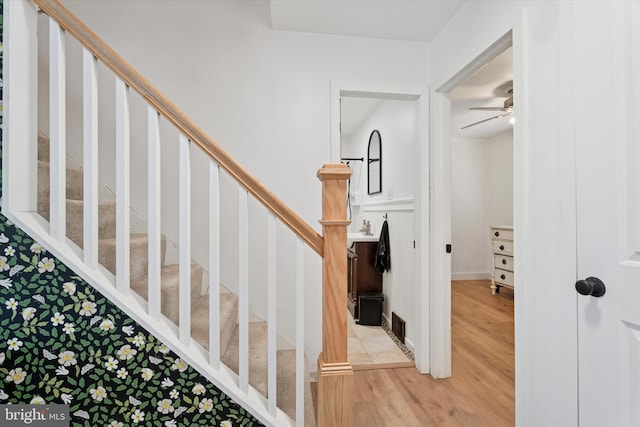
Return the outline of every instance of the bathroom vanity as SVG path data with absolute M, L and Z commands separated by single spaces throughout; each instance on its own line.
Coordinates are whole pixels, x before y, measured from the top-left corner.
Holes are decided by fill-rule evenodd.
M 364 293 L 382 293 L 382 274 L 375 267 L 375 259 L 379 237 L 377 236 L 366 236 L 362 234 L 348 234 L 348 265 L 347 272 L 348 276 L 347 281 L 347 299 L 348 307 L 354 319 L 358 319 L 358 295 Z

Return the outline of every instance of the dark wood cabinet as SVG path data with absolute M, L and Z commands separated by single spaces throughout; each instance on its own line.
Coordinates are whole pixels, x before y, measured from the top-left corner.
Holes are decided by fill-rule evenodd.
M 354 242 L 348 250 L 348 265 L 347 272 L 348 276 L 347 280 L 348 286 L 348 306 L 350 311 L 354 318 L 358 317 L 357 303 L 359 294 L 367 292 L 382 292 L 382 275 L 375 267 L 375 259 L 378 241 L 374 242 Z

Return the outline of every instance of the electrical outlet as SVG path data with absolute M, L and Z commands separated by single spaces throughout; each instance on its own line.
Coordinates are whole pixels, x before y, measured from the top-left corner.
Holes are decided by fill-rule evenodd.
M 361 194 L 359 191 L 352 191 L 350 197 L 352 205 L 359 205 L 362 203 L 362 199 Z

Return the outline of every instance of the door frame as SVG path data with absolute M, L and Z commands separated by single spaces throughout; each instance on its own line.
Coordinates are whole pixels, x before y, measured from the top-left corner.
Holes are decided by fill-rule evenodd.
M 432 256 L 430 263 L 433 267 L 430 277 L 431 288 L 432 348 L 432 365 L 431 374 L 436 378 L 445 378 L 452 376 L 451 355 L 451 254 L 445 252 L 445 246 L 451 242 L 451 208 L 450 204 L 451 194 L 450 181 L 451 171 L 450 132 L 451 104 L 449 95 L 452 90 L 494 58 L 508 48 L 513 46 L 513 31 L 510 30 L 488 47 L 483 52 L 446 80 L 440 87 L 431 90 L 430 96 L 431 102 L 430 133 L 432 170 L 431 218 Z M 521 124 L 517 110 L 513 112 L 516 120 L 514 127 L 514 194 L 516 189 L 516 173 L 521 170 L 522 158 L 517 156 L 515 147 L 522 144 L 516 138 L 516 126 Z M 517 89 L 516 75 L 516 49 L 514 46 L 514 89 Z M 514 224 L 518 222 L 515 211 L 522 213 L 522 209 L 516 209 L 514 195 Z M 514 226 L 514 236 L 518 230 Z M 514 238 L 514 244 L 520 239 Z
M 429 259 L 430 230 L 429 225 L 429 145 L 428 122 L 429 115 L 428 104 L 429 94 L 427 89 L 420 88 L 380 85 L 375 86 L 354 82 L 330 81 L 330 162 L 341 162 L 341 133 L 340 128 L 341 110 L 340 99 L 343 96 L 398 100 L 411 100 L 415 102 L 415 126 L 414 157 L 414 231 L 416 238 L 416 250 L 413 268 L 413 282 L 417 293 L 414 297 L 415 334 L 413 343 L 407 342 L 414 352 L 416 367 L 421 373 L 430 373 L 430 310 L 422 310 L 418 308 L 430 306 L 429 293 L 429 264 L 417 261 L 423 259 Z
M 528 289 L 526 284 L 524 236 L 526 193 L 525 195 L 526 158 L 527 88 L 523 29 L 513 27 L 496 40 L 476 57 L 448 78 L 444 83 L 430 91 L 431 107 L 430 121 L 432 125 L 430 137 L 432 165 L 432 197 L 431 202 L 433 239 L 438 250 L 434 250 L 432 255 L 431 294 L 432 304 L 439 312 L 432 312 L 432 330 L 440 332 L 433 333 L 431 347 L 440 350 L 432 353 L 432 376 L 447 377 L 451 375 L 451 256 L 444 251 L 444 245 L 450 242 L 451 232 L 450 185 L 450 131 L 449 127 L 451 112 L 449 92 L 490 60 L 509 47 L 513 47 L 513 63 L 514 91 L 519 107 L 514 111 L 513 144 L 513 187 L 514 267 L 516 279 L 521 284 L 514 293 L 515 377 L 515 398 L 516 425 L 527 425 L 527 414 L 530 409 L 527 403 L 528 390 L 532 383 L 525 367 L 530 364 L 530 356 L 526 350 L 529 339 L 527 326 L 528 308 L 526 304 Z

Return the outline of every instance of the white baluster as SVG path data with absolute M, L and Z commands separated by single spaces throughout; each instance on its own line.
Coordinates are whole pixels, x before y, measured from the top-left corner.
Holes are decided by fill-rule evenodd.
M 98 99 L 96 60 L 90 51 L 83 47 L 83 151 L 84 155 L 83 180 L 83 194 L 84 205 L 83 220 L 83 248 L 84 262 L 91 268 L 96 268 L 98 261 L 98 167 Z
M 249 350 L 248 343 L 248 306 L 249 296 L 248 273 L 248 193 L 245 189 L 239 188 L 239 210 L 238 214 L 239 228 L 239 248 L 238 261 L 239 272 L 238 313 L 239 335 L 239 386 L 242 391 L 246 393 L 248 389 L 248 354 Z
M 276 240 L 276 219 L 273 213 L 269 212 L 267 226 L 267 322 L 268 327 L 267 334 L 268 352 L 267 356 L 268 364 L 268 373 L 267 377 L 268 390 L 267 394 L 268 400 L 268 411 L 275 416 L 277 399 L 277 319 L 276 262 L 277 249 Z
M 179 288 L 179 338 L 185 344 L 189 345 L 191 334 L 191 170 L 189 149 L 190 145 L 189 140 L 181 133 L 179 147 L 179 223 L 179 275 L 180 279 Z
M 3 130 L 3 187 L 2 200 L 4 213 L 25 211 L 32 212 L 37 211 L 37 161 L 38 101 L 37 85 L 38 79 L 38 46 L 36 37 L 38 18 L 37 6 L 31 2 L 4 1 L 4 47 Z M 20 141 L 15 144 L 8 141 Z
M 148 117 L 147 121 L 148 133 L 148 214 L 149 218 L 148 229 L 148 314 L 155 319 L 159 319 L 161 312 L 161 261 L 162 257 L 161 248 L 161 150 L 158 115 L 157 111 L 152 107 L 148 105 Z
M 209 161 L 209 176 L 209 283 L 209 315 L 210 319 L 209 328 L 209 362 L 216 370 L 219 366 L 220 362 L 220 194 L 219 178 L 220 168 L 215 162 Z
M 295 272 L 296 282 L 296 301 L 295 305 L 296 317 L 296 409 L 296 425 L 300 427 L 304 426 L 304 393 L 305 381 L 304 374 L 305 370 L 304 366 L 305 362 L 304 353 L 305 348 L 304 343 L 304 306 L 305 302 L 304 297 L 304 242 L 298 237 L 296 237 L 296 268 Z
M 127 293 L 130 286 L 130 159 L 130 123 L 129 100 L 129 89 L 121 79 L 116 78 L 116 219 L 116 286 L 122 293 Z
M 64 33 L 58 24 L 50 19 L 49 26 L 50 58 L 50 233 L 56 239 L 62 241 L 66 235 L 66 86 L 65 82 L 66 76 L 65 64 L 66 60 L 65 53 Z

